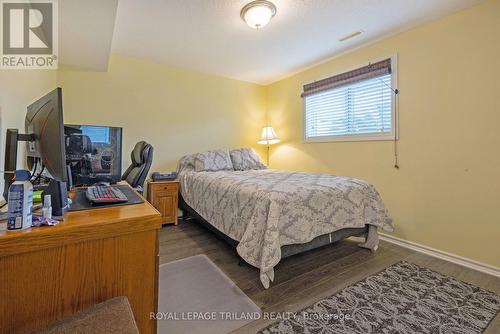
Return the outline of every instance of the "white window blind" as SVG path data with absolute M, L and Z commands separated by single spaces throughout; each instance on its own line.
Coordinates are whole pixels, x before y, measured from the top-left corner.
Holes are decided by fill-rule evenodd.
M 377 139 L 392 138 L 394 134 L 393 105 L 393 99 L 391 71 L 388 73 L 376 74 L 366 78 L 357 79 L 353 82 L 324 90 L 315 91 L 303 94 L 304 101 L 305 141 L 324 140 L 330 141 L 341 140 Z

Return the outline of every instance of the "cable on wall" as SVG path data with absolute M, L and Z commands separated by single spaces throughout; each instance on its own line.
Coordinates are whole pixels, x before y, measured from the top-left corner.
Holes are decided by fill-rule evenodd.
M 398 142 L 399 122 L 398 124 L 399 118 L 398 119 L 399 113 L 399 91 L 398 89 L 394 89 L 393 91 L 395 95 L 394 104 L 395 102 L 395 107 L 394 120 L 395 124 L 394 145 L 394 167 L 395 169 L 399 169 L 399 163 L 398 158 L 399 160 L 398 146 Z
M 394 96 L 394 137 L 393 141 L 394 145 L 393 144 L 394 152 L 394 167 L 395 169 L 399 169 L 399 161 L 398 142 L 399 123 L 398 125 L 399 105 L 398 101 L 399 99 L 399 89 L 395 88 L 388 84 L 380 78 L 376 78 L 393 92 Z M 373 65 L 369 61 L 368 66 L 370 67 Z

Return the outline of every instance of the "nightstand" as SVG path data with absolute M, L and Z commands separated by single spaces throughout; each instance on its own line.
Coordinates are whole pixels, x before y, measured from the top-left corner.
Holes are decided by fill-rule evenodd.
M 173 224 L 177 225 L 178 201 L 179 181 L 175 180 L 169 181 L 157 181 L 147 180 L 147 200 L 162 214 L 162 224 Z

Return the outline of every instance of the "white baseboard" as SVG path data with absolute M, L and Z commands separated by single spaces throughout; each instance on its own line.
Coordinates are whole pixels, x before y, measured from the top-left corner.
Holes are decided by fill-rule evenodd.
M 383 233 L 379 233 L 380 239 L 424 254 L 444 260 L 469 268 L 498 277 L 500 277 L 500 268 L 483 263 L 433 248 L 413 242 L 389 235 Z

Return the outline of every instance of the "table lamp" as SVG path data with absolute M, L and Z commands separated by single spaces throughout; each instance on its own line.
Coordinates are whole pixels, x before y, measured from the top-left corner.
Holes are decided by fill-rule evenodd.
M 269 155 L 270 145 L 275 144 L 280 142 L 280 141 L 274 129 L 270 126 L 267 126 L 262 129 L 260 140 L 259 139 L 258 144 L 263 144 L 267 146 L 267 166 L 269 166 Z

